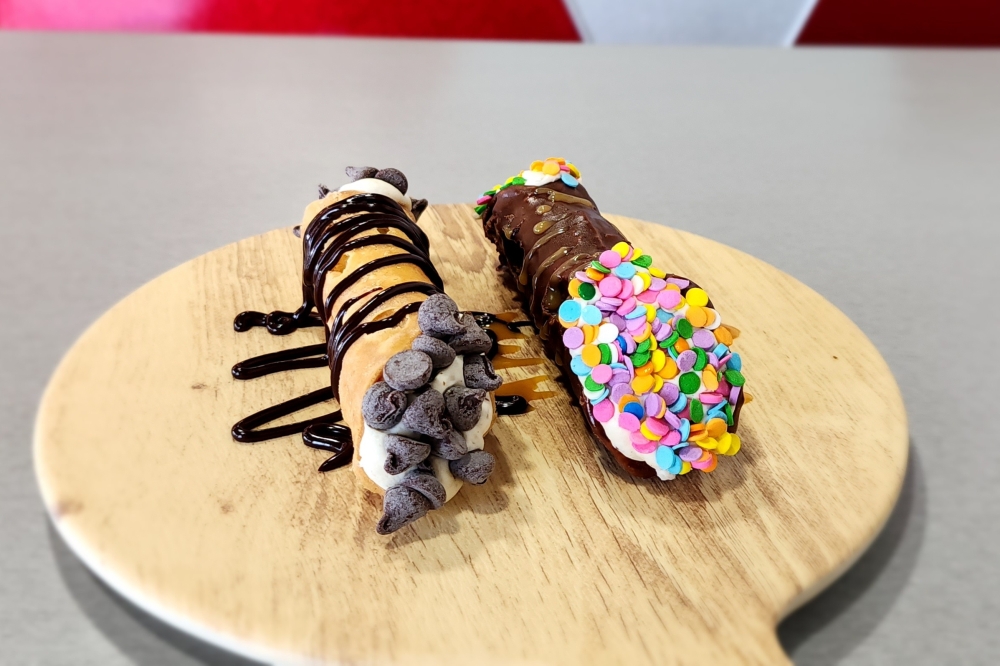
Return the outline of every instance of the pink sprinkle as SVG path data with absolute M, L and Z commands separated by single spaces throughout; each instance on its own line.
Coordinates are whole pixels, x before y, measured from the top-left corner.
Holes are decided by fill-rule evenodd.
M 614 312 L 618 306 L 604 302 L 603 299 L 595 303 L 596 307 L 603 312 L 607 313 Z
M 670 290 L 665 290 L 658 293 L 657 302 L 660 307 L 666 310 L 672 310 L 680 303 L 681 297 L 680 293 L 672 289 Z
M 624 332 L 621 337 L 625 340 L 625 348 L 624 352 L 628 355 L 635 353 L 637 345 L 632 335 L 627 332 Z M 629 360 L 626 364 L 630 364 Z
M 662 420 L 655 418 L 646 418 L 645 425 L 649 431 L 661 438 L 667 435 L 670 431 L 670 427 Z
M 667 446 L 673 447 L 680 443 L 680 433 L 676 430 L 672 430 L 665 435 L 660 441 L 660 444 Z
M 594 284 L 595 280 L 588 275 L 584 271 L 579 271 L 575 273 L 575 278 L 588 283 Z
M 607 268 L 612 269 L 618 266 L 622 260 L 620 255 L 616 252 L 612 250 L 607 250 L 602 252 L 599 258 L 600 263 Z
M 602 384 L 606 384 L 611 380 L 613 373 L 612 369 L 609 365 L 601 364 L 594 367 L 591 371 L 591 377 L 593 381 Z
M 658 318 L 654 318 L 651 324 L 651 330 L 654 334 L 662 327 L 662 322 Z
M 627 412 L 619 414 L 618 421 L 618 425 L 624 429 L 631 432 L 637 432 L 640 427 L 640 422 L 636 416 Z
M 710 466 L 712 462 L 711 458 L 699 462 L 698 460 L 691 462 L 692 468 L 701 470 L 705 469 Z
M 649 289 L 658 292 L 663 290 L 666 286 L 666 281 L 661 278 L 652 277 L 651 280 Z
M 725 365 L 731 357 L 730 353 L 719 359 L 719 363 L 717 367 L 721 368 L 721 367 Z
M 613 275 L 607 275 L 600 281 L 599 286 L 600 293 L 605 297 L 617 297 L 621 290 L 622 284 L 621 279 Z
M 636 301 L 634 297 L 630 297 L 624 301 L 622 305 L 618 308 L 616 312 L 623 317 L 634 310 L 636 306 Z M 631 284 L 626 282 L 623 284 Z
M 628 252 L 624 258 L 623 256 L 623 261 L 627 261 L 625 262 L 631 261 L 634 255 L 634 249 L 630 246 Z
M 629 373 L 630 381 L 635 378 L 635 372 L 633 364 L 630 357 L 626 356 L 622 359 Z M 632 343 L 634 353 L 634 340 Z M 627 353 L 632 353 L 631 351 Z
M 712 405 L 721 403 L 724 399 L 723 396 L 717 393 L 702 393 L 699 397 L 700 401 L 704 404 L 710 404 Z
M 634 288 L 630 280 L 622 280 L 622 290 L 618 297 L 623 299 L 627 299 L 632 296 L 634 292 Z
M 615 324 L 619 331 L 623 331 L 626 330 L 626 320 L 620 315 L 616 313 L 609 316 L 609 322 Z M 621 305 L 621 302 L 618 304 Z
M 607 423 L 613 418 L 615 410 L 613 404 L 608 400 L 606 399 L 593 406 L 592 411 L 595 419 L 602 423 Z
M 567 328 L 563 335 L 563 344 L 569 349 L 575 349 L 579 347 L 584 343 L 585 336 L 581 328 L 575 327 Z
M 635 317 L 635 318 L 626 320 L 626 327 L 628 331 L 634 335 L 641 333 L 646 325 L 645 317 Z
M 645 454 L 652 453 L 657 448 L 658 444 L 647 439 L 640 432 L 632 432 L 630 436 L 633 448 L 639 453 Z
M 476 204 L 479 205 L 489 202 L 492 198 L 492 196 L 490 195 L 485 195 L 476 200 Z
M 569 166 L 562 164 L 559 167 L 561 172 L 570 172 Z
M 645 290 L 636 297 L 639 302 L 650 304 L 657 302 L 658 292 L 650 290 Z

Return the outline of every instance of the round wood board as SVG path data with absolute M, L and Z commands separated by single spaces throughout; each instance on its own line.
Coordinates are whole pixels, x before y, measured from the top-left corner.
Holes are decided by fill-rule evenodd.
M 454 501 L 388 538 L 374 533 L 381 501 L 359 489 L 351 469 L 316 473 L 326 454 L 303 446 L 298 436 L 245 446 L 230 439 L 231 424 L 254 411 L 325 385 L 326 369 L 295 371 L 248 381 L 233 380 L 230 366 L 248 356 L 323 341 L 320 328 L 275 338 L 260 328 L 238 335 L 231 322 L 242 309 L 293 309 L 300 293 L 300 243 L 287 228 L 245 240 L 188 262 L 149 283 L 116 305 L 87 331 L 60 364 L 41 402 L 34 442 L 37 475 L 51 519 L 72 549 L 96 574 L 141 607 L 184 630 L 248 656 L 269 661 L 375 663 L 775 663 L 788 662 L 774 634 L 778 621 L 845 571 L 877 534 L 897 498 L 907 460 L 907 427 L 900 393 L 882 357 L 849 319 L 808 287 L 753 257 L 706 239 L 649 223 L 607 216 L 664 268 L 688 276 L 706 288 L 727 322 L 744 331 L 738 342 L 754 401 L 741 412 L 742 451 L 709 474 L 695 472 L 671 482 L 637 480 L 623 474 L 587 433 L 563 388 L 526 415 L 499 418 L 493 431 L 498 470 L 484 487 L 466 487 Z M 469 206 L 433 206 L 421 219 L 448 291 L 463 308 L 499 312 L 518 308 L 495 271 L 497 260 Z M 502 371 L 508 380 L 558 372 L 548 363 Z M 523 342 L 527 355 L 542 356 L 537 337 Z

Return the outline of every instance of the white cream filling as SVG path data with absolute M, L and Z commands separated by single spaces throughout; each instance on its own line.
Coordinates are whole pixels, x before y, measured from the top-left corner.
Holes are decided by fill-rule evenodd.
M 527 170 L 521 172 L 520 176 L 525 180 L 525 185 L 530 186 L 537 187 L 551 183 L 561 179 L 561 174 L 551 175 L 536 171 Z
M 409 196 L 403 194 L 394 186 L 384 181 L 373 178 L 364 178 L 344 185 L 339 188 L 338 192 L 343 192 L 354 191 L 368 193 L 379 194 L 390 198 L 406 208 L 409 209 L 411 205 L 411 200 Z
M 385 471 L 384 466 L 387 455 L 386 440 L 388 435 L 396 434 L 417 439 L 419 435 L 398 424 L 389 430 L 380 431 L 365 424 L 362 436 L 358 443 L 359 451 L 359 464 L 367 476 L 379 487 L 386 489 L 399 484 L 416 466 L 411 467 L 396 475 L 391 475 Z M 481 416 L 472 429 L 462 432 L 470 451 L 484 449 L 484 438 L 492 423 L 493 417 L 493 401 L 488 397 L 483 403 Z M 438 371 L 431 381 L 430 387 L 442 393 L 451 386 L 464 385 L 464 356 L 457 356 L 454 362 L 448 367 Z M 446 501 L 451 500 L 461 488 L 464 482 L 452 475 L 447 460 L 433 455 L 429 458 L 434 475 L 446 490 Z

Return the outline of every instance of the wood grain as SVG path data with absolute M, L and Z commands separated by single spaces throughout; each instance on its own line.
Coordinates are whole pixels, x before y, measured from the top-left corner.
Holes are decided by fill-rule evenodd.
M 298 302 L 298 240 L 286 229 L 251 238 L 195 259 L 154 280 L 118 304 L 86 332 L 57 369 L 40 407 L 34 444 L 37 475 L 53 521 L 76 553 L 114 588 L 171 623 L 246 654 L 271 660 L 418 663 L 779 663 L 787 661 L 774 634 L 780 617 L 823 587 L 869 544 L 887 517 L 899 492 L 908 454 L 905 413 L 894 379 L 874 347 L 842 313 L 801 283 L 752 257 L 704 238 L 643 222 L 608 216 L 663 267 L 691 277 L 706 288 L 727 321 L 744 331 L 738 342 L 754 401 L 742 411 L 743 450 L 709 475 L 695 472 L 671 483 L 627 478 L 588 437 L 563 388 L 526 416 L 500 418 L 493 429 L 499 468 L 487 486 L 465 488 L 456 500 L 389 538 L 374 534 L 380 506 L 345 468 L 322 476 L 314 470 L 327 454 L 304 447 L 297 436 L 253 445 L 238 445 L 228 435 L 232 423 L 251 412 L 322 386 L 329 374 L 321 368 L 238 382 L 228 372 L 234 362 L 259 353 L 322 341 L 318 328 L 279 338 L 260 330 L 233 333 L 232 317 L 242 309 L 291 309 Z M 496 262 L 468 205 L 432 207 L 421 220 L 449 292 L 464 308 L 501 311 L 517 307 L 495 271 Z M 557 371 L 547 364 L 504 371 L 508 380 Z M 537 339 L 529 339 L 524 354 L 541 356 Z

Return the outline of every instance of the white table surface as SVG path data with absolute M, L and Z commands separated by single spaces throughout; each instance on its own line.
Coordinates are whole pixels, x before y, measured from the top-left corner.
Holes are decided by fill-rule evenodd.
M 0 661 L 14 664 L 245 663 L 178 633 L 121 600 L 89 575 L 55 535 L 46 519 L 33 478 L 30 448 L 33 417 L 41 392 L 60 357 L 89 323 L 126 294 L 169 268 L 221 245 L 295 221 L 318 183 L 339 184 L 345 164 L 397 165 L 409 176 L 412 193 L 435 202 L 469 201 L 493 183 L 551 153 L 576 161 L 602 210 L 658 221 L 713 238 L 758 256 L 809 284 L 846 312 L 872 338 L 897 377 L 909 410 L 913 455 L 900 505 L 870 551 L 833 587 L 781 624 L 781 641 L 798 664 L 995 663 L 1000 659 L 1000 520 L 1000 434 L 996 414 L 1000 208 L 1000 51 L 738 50 L 270 38 L 4 34 L 0 36 L 0 574 Z

